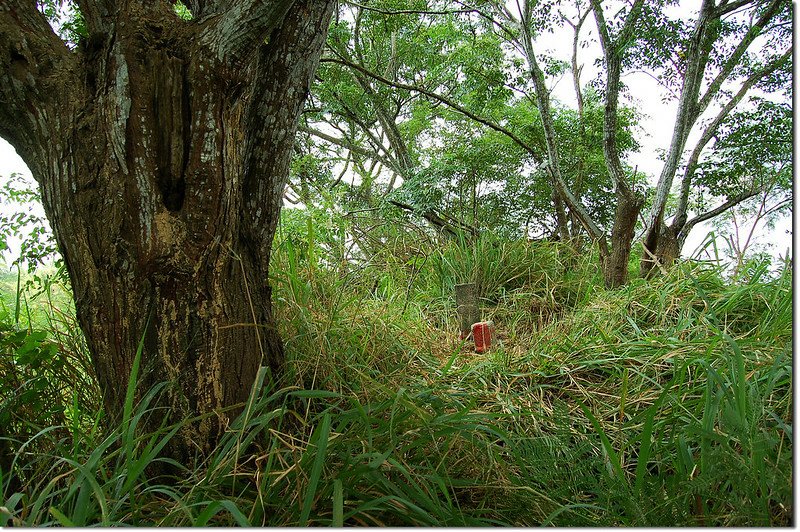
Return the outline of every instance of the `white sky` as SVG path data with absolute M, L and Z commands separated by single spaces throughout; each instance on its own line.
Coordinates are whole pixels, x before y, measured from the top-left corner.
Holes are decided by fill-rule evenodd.
M 27 166 L 24 162 L 17 154 L 13 147 L 4 140 L 0 138 L 0 174 L 5 178 L 12 173 L 17 173 L 30 175 L 30 172 Z
M 628 157 L 628 163 L 649 175 L 654 185 L 661 168 L 661 162 L 658 157 L 658 150 L 663 150 L 669 146 L 677 105 L 674 100 L 663 102 L 664 91 L 653 78 L 643 73 L 623 75 L 622 81 L 630 88 L 630 93 L 643 116 L 641 120 L 640 151 Z M 754 243 L 767 246 L 770 253 L 776 257 L 785 255 L 792 245 L 792 218 L 787 216 L 772 230 L 762 226 L 756 227 Z M 24 174 L 33 183 L 28 168 L 12 147 L 4 140 L 0 138 L 0 187 L 4 184 L 11 173 Z M 564 30 L 540 41 L 544 43 L 537 46 L 537 52 L 549 52 L 564 60 L 570 60 L 572 39 L 571 30 L 566 24 Z M 601 52 L 594 46 L 590 49 L 583 49 L 578 63 L 584 65 L 581 80 L 584 85 L 598 75 L 593 59 Z M 555 98 L 569 105 L 575 105 L 575 96 L 569 71 L 554 87 L 553 94 Z M 695 248 L 704 241 L 710 228 L 709 223 L 695 227 L 690 235 L 684 249 L 684 255 L 691 256 Z M 682 16 L 691 15 L 692 8 L 696 9 L 696 1 L 683 3 L 675 8 L 675 14 Z M 590 16 L 583 25 L 581 36 L 585 38 L 596 34 L 596 24 Z M 13 240 L 9 244 L 13 251 L 5 257 L 16 256 L 19 243 Z M 748 232 L 753 221 L 742 224 Z M 8 209 L 6 205 L 0 203 L 0 209 Z M 724 249 L 724 243 L 719 240 L 718 244 Z

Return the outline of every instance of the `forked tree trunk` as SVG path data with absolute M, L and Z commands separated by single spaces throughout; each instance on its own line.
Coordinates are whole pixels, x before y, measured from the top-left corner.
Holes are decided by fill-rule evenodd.
M 640 270 L 643 277 L 649 277 L 655 266 L 654 255 L 662 266 L 669 266 L 677 258 L 690 227 L 684 227 L 690 187 L 695 186 L 693 177 L 700 155 L 707 144 L 715 137 L 719 127 L 729 114 L 759 81 L 769 76 L 793 56 L 791 47 L 780 56 L 775 55 L 760 68 L 753 70 L 743 82 L 737 82 L 738 90 L 721 99 L 717 98 L 722 88 L 731 89 L 730 78 L 743 64 L 742 59 L 747 57 L 749 46 L 772 25 L 772 21 L 789 4 L 783 0 L 771 0 L 767 2 L 740 2 L 727 5 L 726 1 L 718 4 L 712 0 L 703 0 L 684 54 L 686 63 L 672 138 L 656 188 L 655 196 L 647 220 L 647 228 L 643 240 L 644 253 L 641 260 Z M 679 168 L 691 132 L 699 119 L 713 101 L 721 108 L 716 117 L 706 124 L 685 165 L 681 194 L 675 220 L 670 227 L 666 222 L 666 208 L 673 181 Z M 721 30 L 721 21 L 734 9 L 743 13 L 755 6 L 759 6 L 750 13 L 750 27 L 745 33 L 729 35 Z M 715 45 L 722 36 L 728 39 L 725 61 L 721 63 L 710 60 Z M 751 196 L 745 194 L 722 209 L 715 209 L 707 214 L 720 213 Z M 718 71 L 709 77 L 708 66 L 719 67 Z M 713 217 L 702 215 L 698 218 L 709 219 Z
M 640 276 L 644 278 L 652 278 L 657 268 L 656 260 L 661 266 L 666 266 L 659 257 L 659 249 L 663 249 L 664 245 L 662 241 L 665 234 L 669 229 L 665 224 L 662 218 L 663 216 L 655 219 L 658 227 L 649 229 L 645 234 L 642 240 L 643 251 L 640 263 Z
M 268 270 L 270 251 L 282 200 L 297 120 L 324 42 L 333 2 L 321 0 L 289 2 L 242 2 L 240 7 L 223 8 L 215 4 L 194 1 L 195 21 L 180 21 L 166 4 L 128 2 L 111 10 L 101 1 L 86 16 L 91 36 L 73 52 L 62 47 L 34 7 L 20 4 L 19 10 L 0 14 L 0 66 L 11 72 L 0 92 L 0 133 L 12 142 L 41 185 L 43 203 L 70 275 L 79 322 L 87 340 L 110 416 L 120 413 L 137 346 L 143 341 L 141 392 L 157 381 L 170 381 L 165 406 L 172 406 L 175 417 L 211 413 L 245 401 L 260 365 L 270 367 L 274 378 L 281 373 L 284 357 L 272 314 Z M 238 410 L 208 417 L 185 431 L 174 452 L 181 456 L 212 445 Z M 14 130 L 9 118 L 21 123 L 23 131 Z M 252 24 L 261 25 L 242 43 Z
M 670 225 L 662 225 L 658 237 L 655 241 L 655 250 L 652 251 L 644 245 L 644 255 L 641 260 L 640 267 L 640 272 L 643 277 L 647 278 L 651 278 L 663 268 L 670 268 L 680 256 L 683 242 L 679 239 L 674 226 Z

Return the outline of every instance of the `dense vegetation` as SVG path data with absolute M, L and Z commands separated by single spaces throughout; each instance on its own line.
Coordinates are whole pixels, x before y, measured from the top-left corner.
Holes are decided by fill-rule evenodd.
M 0 133 L 26 162 L 37 188 L 20 175 L 0 176 L 0 250 L 13 266 L 0 272 L 0 526 L 160 525 L 695 526 L 785 526 L 793 523 L 792 274 L 790 254 L 776 260 L 755 242 L 757 229 L 770 228 L 792 207 L 793 6 L 789 0 L 517 0 L 293 0 L 181 1 L 13 0 L 0 13 Z M 496 325 L 492 349 L 478 354 L 470 339 L 460 340 L 455 286 L 474 282 L 483 317 Z M 648 116 L 659 97 L 675 120 L 654 125 Z M 709 229 L 718 228 L 691 258 L 687 237 Z M 654 154 L 646 169 L 638 166 L 646 150 Z M 657 143 L 649 126 L 670 133 Z
M 713 262 L 686 261 L 653 280 L 636 279 L 623 289 L 606 291 L 592 256 L 561 243 L 482 238 L 471 247 L 455 241 L 442 247 L 413 225 L 384 228 L 371 256 L 358 264 L 340 262 L 346 241 L 337 238 L 349 221 L 316 211 L 285 210 L 276 240 L 273 277 L 290 372 L 279 386 L 270 385 L 262 372 L 246 407 L 212 453 L 187 466 L 157 456 L 178 429 L 168 424 L 148 433 L 144 428 L 146 416 L 161 417 L 154 399 L 168 384 L 161 384 L 134 402 L 135 367 L 121 419 L 105 413 L 67 291 L 57 276 L 42 275 L 25 290 L 25 277 L 7 276 L 3 279 L 0 347 L 3 448 L 0 525 L 382 525 L 740 525 L 787 525 L 792 517 L 792 277 L 789 267 L 751 260 L 733 278 Z M 452 285 L 467 279 L 480 284 L 484 316 L 498 326 L 494 349 L 480 356 L 458 339 Z

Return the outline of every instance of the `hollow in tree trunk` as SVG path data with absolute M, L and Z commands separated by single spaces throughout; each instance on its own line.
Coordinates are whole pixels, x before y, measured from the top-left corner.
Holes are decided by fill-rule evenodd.
M 172 407 L 175 418 L 223 410 L 247 399 L 259 366 L 267 366 L 277 378 L 283 366 L 283 352 L 272 314 L 268 273 L 271 244 L 278 219 L 298 117 L 322 50 L 333 3 L 326 0 L 275 1 L 244 0 L 233 7 L 201 0 L 187 3 L 195 15 L 192 21 L 179 20 L 168 1 L 111 3 L 99 0 L 80 3 L 89 35 L 72 51 L 57 38 L 32 2 L 11 0 L 12 10 L 0 10 L 0 134 L 14 145 L 40 184 L 43 202 L 71 279 L 79 322 L 87 340 L 110 417 L 119 415 L 137 346 L 143 342 L 141 392 L 157 381 L 170 381 L 163 405 Z M 232 409 L 187 428 L 177 440 L 172 453 L 179 457 L 211 447 L 238 410 Z

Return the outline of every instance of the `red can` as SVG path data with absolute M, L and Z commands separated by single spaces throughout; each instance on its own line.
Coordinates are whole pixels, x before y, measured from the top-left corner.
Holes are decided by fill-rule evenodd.
M 491 339 L 494 328 L 493 322 L 489 321 L 479 322 L 472 325 L 472 333 L 475 345 L 475 349 L 477 353 L 485 353 L 491 346 Z

